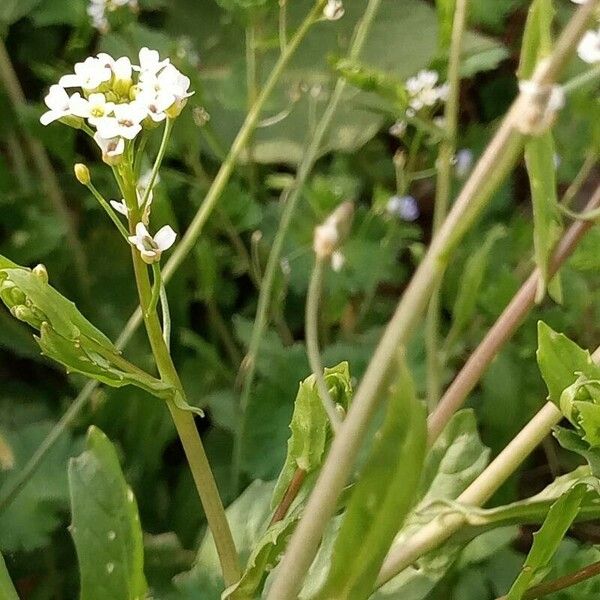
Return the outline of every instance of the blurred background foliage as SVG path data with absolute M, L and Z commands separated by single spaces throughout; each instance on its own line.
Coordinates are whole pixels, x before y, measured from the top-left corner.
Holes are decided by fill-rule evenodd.
M 0 5 L 0 32 L 7 51 L 2 70 L 11 62 L 26 97 L 0 84 L 0 253 L 22 264 L 45 263 L 55 286 L 71 298 L 96 325 L 115 339 L 137 302 L 127 251 L 100 209 L 71 176 L 73 162 L 88 163 L 97 186 L 111 199 L 117 194 L 93 146 L 67 127 L 39 125 L 44 91 L 76 62 L 98 51 L 134 57 L 141 45 L 156 48 L 192 79 L 195 94 L 179 120 L 155 196 L 155 215 L 182 233 L 195 213 L 248 108 L 252 95 L 265 79 L 279 52 L 277 1 L 140 0 L 138 12 L 114 11 L 108 32 L 101 35 L 90 25 L 86 0 L 4 0 Z M 418 203 L 420 216 L 411 224 L 385 211 L 388 199 L 396 193 L 393 155 L 404 144 L 387 132 L 397 117 L 384 97 L 348 86 L 287 238 L 251 400 L 243 457 L 244 482 L 274 480 L 284 460 L 289 421 L 299 381 L 309 374 L 303 342 L 304 301 L 312 262 L 312 229 L 343 199 L 357 200 L 357 215 L 341 272 L 328 274 L 323 312 L 324 362 L 329 366 L 348 359 L 353 377 L 359 380 L 383 327 L 430 237 L 435 179 L 416 180 L 410 190 Z M 191 400 L 207 412 L 197 422 L 226 502 L 235 500 L 229 487 L 232 440 L 237 418 L 237 373 L 248 342 L 257 301 L 257 286 L 281 212 L 280 193 L 291 177 L 336 80 L 331 61 L 344 55 L 365 0 L 353 0 L 340 22 L 316 24 L 298 51 L 264 113 L 264 120 L 195 248 L 169 285 L 174 330 L 173 353 Z M 99 390 L 14 503 L 0 514 L 0 549 L 24 599 L 75 598 L 79 584 L 74 550 L 66 527 L 70 520 L 66 462 L 83 449 L 83 432 L 93 422 L 118 445 L 126 478 L 136 492 L 146 539 L 146 572 L 156 598 L 219 598 L 210 588 L 171 586 L 171 576 L 190 569 L 206 524 L 174 430 L 162 403 L 135 389 Z M 600 232 L 593 228 L 564 270 L 564 304 L 543 301 L 490 367 L 468 404 L 476 410 L 482 442 L 497 453 L 544 401 L 545 390 L 535 362 L 536 322 L 540 318 L 588 348 L 597 345 L 600 319 Z M 532 268 L 531 210 L 526 176 L 521 164 L 497 193 L 481 221 L 456 252 L 443 286 L 444 333 L 449 330 L 469 259 L 492 229 L 501 225 L 471 282 L 475 300 L 459 318 L 460 329 L 449 348 L 444 383 L 448 383 Z M 33 453 L 84 384 L 41 357 L 28 331 L 1 309 L 0 314 L 0 437 L 13 456 L 0 464 L 0 492 Z M 515 71 L 527 4 L 526 0 L 473 0 L 463 60 L 459 146 L 479 155 L 516 92 Z M 384 0 L 360 62 L 402 80 L 429 66 L 445 71 L 434 4 L 420 0 Z M 482 599 L 499 596 L 518 571 L 531 531 L 498 531 L 474 550 L 467 549 L 453 569 L 439 582 L 429 598 Z M 585 90 L 571 96 L 556 127 L 558 180 L 564 192 L 590 151 L 598 152 L 600 104 Z M 539 490 L 557 472 L 564 472 L 575 464 L 550 440 L 497 495 L 505 503 Z M 39 141 L 46 150 L 82 252 L 70 243 L 68 220 L 54 210 L 46 183 L 32 159 L 32 149 Z M 553 568 L 559 574 L 596 560 L 599 550 L 565 541 Z M 420 394 L 425 387 L 423 335 L 418 331 L 408 352 Z M 152 357 L 141 333 L 128 346 L 126 356 L 148 368 Z M 290 30 L 308 11 L 311 1 L 295 0 L 287 6 Z M 556 598 L 597 598 L 597 584 L 591 582 Z M 256 80 L 248 85 L 246 38 L 253 34 Z M 425 144 L 417 161 L 431 168 L 436 146 Z M 574 204 L 580 207 L 599 180 L 595 172 Z M 597 541 L 598 531 L 581 527 L 580 543 Z M 563 21 L 570 7 L 566 0 L 558 6 L 558 22 Z M 251 492 L 262 499 L 271 493 L 255 483 Z M 569 76 L 584 68 L 573 60 Z

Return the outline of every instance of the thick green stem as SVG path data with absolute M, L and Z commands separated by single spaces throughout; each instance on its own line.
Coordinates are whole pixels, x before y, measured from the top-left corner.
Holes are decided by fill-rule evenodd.
M 437 233 L 447 215 L 452 186 L 453 163 L 456 149 L 460 83 L 460 61 L 463 36 L 466 26 L 468 0 L 456 0 L 447 76 L 449 90 L 444 115 L 444 124 L 447 134 L 441 142 L 437 161 L 438 175 L 436 183 L 436 192 L 433 223 L 433 234 Z M 433 410 L 440 399 L 442 382 L 440 377 L 443 367 L 440 352 L 439 334 L 440 320 L 440 289 L 442 281 L 441 277 L 433 292 L 429 305 L 426 322 L 427 380 L 427 394 L 429 410 Z
M 326 268 L 326 262 L 323 258 L 317 257 L 310 280 L 307 297 L 305 320 L 305 326 L 306 348 L 310 366 L 316 381 L 318 392 L 334 432 L 338 430 L 341 420 L 340 416 L 336 409 L 335 403 L 331 397 L 324 377 L 318 339 L 319 307 L 324 275 Z
M 319 477 L 277 572 L 268 596 L 269 600 L 291 600 L 297 597 L 304 577 L 314 557 L 326 526 L 335 510 L 338 498 L 346 484 L 368 429 L 370 420 L 378 405 L 378 391 L 399 346 L 406 344 L 423 311 L 453 248 L 463 237 L 485 206 L 490 197 L 516 160 L 522 148 L 523 138 L 516 127 L 528 105 L 528 98 L 520 93 L 499 129 L 476 166 L 411 281 L 386 329 L 360 384 L 347 415 L 332 445 Z M 532 78 L 537 85 L 551 85 L 574 52 L 592 14 L 598 4 L 597 0 L 583 5 L 576 13 L 557 42 L 555 50 L 536 70 Z
M 239 580 L 240 570 L 237 552 L 215 481 L 201 440 L 195 425 L 192 413 L 180 409 L 171 401 L 166 401 L 180 439 L 212 534 L 220 561 L 225 585 L 230 586 Z M 156 310 L 152 309 L 153 295 L 147 266 L 143 261 L 137 249 L 132 246 L 132 258 L 136 283 L 148 338 L 162 380 L 173 387 L 185 398 L 185 393 L 164 338 Z M 134 228 L 140 217 L 137 201 L 136 183 L 133 179 L 133 170 L 129 182 L 125 177 L 125 200 L 129 209 L 131 234 L 134 235 Z
M 244 363 L 245 368 L 240 403 L 240 418 L 234 441 L 233 480 L 234 488 L 238 487 L 241 467 L 242 451 L 242 443 L 245 432 L 247 411 L 256 368 L 256 360 L 266 325 L 275 276 L 278 268 L 284 241 L 300 198 L 303 187 L 319 154 L 322 142 L 336 112 L 346 85 L 345 81 L 340 79 L 336 84 L 328 104 L 304 153 L 293 185 L 284 196 L 285 202 L 278 229 L 274 238 L 261 285 L 256 315 L 249 347 Z M 362 50 L 368 32 L 382 0 L 370 0 L 365 12 L 357 28 L 349 53 L 349 58 L 356 59 Z

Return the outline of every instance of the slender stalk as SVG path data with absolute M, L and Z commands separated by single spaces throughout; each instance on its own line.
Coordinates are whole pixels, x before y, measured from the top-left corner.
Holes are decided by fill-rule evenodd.
M 570 587 L 587 580 L 600 575 L 600 561 L 596 562 L 586 566 L 579 570 L 548 582 L 537 585 L 527 590 L 523 596 L 523 600 L 533 600 Z
M 256 38 L 257 30 L 257 19 L 256 15 L 251 15 L 250 21 L 246 27 L 245 39 L 246 79 L 247 105 L 249 110 L 256 101 L 259 92 L 257 58 L 257 42 Z M 248 168 L 250 188 L 252 196 L 256 196 L 257 186 L 257 169 L 254 160 L 254 136 L 250 136 L 246 146 L 248 161 Z
M 317 256 L 309 284 L 306 307 L 305 324 L 306 349 L 310 366 L 314 376 L 320 397 L 334 432 L 337 432 L 341 423 L 341 419 L 336 409 L 335 403 L 331 397 L 323 373 L 323 368 L 320 354 L 318 338 L 319 307 L 324 275 L 326 270 L 326 260 Z
M 110 205 L 91 182 L 85 185 L 86 186 L 107 214 L 113 223 L 126 241 L 128 241 L 129 233 Z
M 178 408 L 173 401 L 166 401 L 183 447 L 217 550 L 226 587 L 239 580 L 240 570 L 237 552 L 215 481 L 191 413 Z M 153 306 L 154 296 L 148 272 L 148 267 L 143 261 L 137 249 L 132 246 L 132 258 L 136 283 L 145 326 L 156 364 L 162 380 L 176 389 L 185 399 L 185 393 L 164 339 L 155 305 Z M 132 169 L 129 182 L 126 176 L 123 181 L 125 185 L 125 198 L 129 211 L 130 230 L 133 236 L 135 225 L 141 216 L 137 203 L 137 192 Z M 160 290 L 160 276 L 155 269 L 155 275 Z
M 171 320 L 167 294 L 166 293 L 166 289 L 163 282 L 161 282 L 160 293 L 160 297 L 162 320 L 162 324 L 163 338 L 165 342 L 167 349 L 170 353 L 171 325 Z
M 278 32 L 279 36 L 280 52 L 284 53 L 287 45 L 287 0 L 279 0 Z
M 301 488 L 306 476 L 306 471 L 300 468 L 297 468 L 289 485 L 280 503 L 276 509 L 270 522 L 271 525 L 282 520 L 286 515 L 293 502 L 297 496 Z
M 173 128 L 173 119 L 167 117 L 164 128 L 160 146 L 152 169 L 150 178 L 139 206 L 143 209 L 145 208 L 156 182 L 158 175 L 168 144 L 169 139 Z
M 583 185 L 588 178 L 592 170 L 598 162 L 598 156 L 596 152 L 590 151 L 587 155 L 582 166 L 575 177 L 562 196 L 560 204 L 565 207 L 569 207 L 581 189 Z
M 281 55 L 274 67 L 257 101 L 248 114 L 227 156 L 209 190 L 202 205 L 196 214 L 184 236 L 173 252 L 163 271 L 163 281 L 167 283 L 194 247 L 197 240 L 228 182 L 248 138 L 258 122 L 262 109 L 276 87 L 287 65 L 311 27 L 320 17 L 326 0 L 316 0 L 315 5 L 303 21 L 287 44 L 285 53 Z M 5 499 L 0 501 L 0 511 L 12 502 L 42 464 L 44 459 L 64 432 L 69 428 L 86 405 L 99 385 L 97 381 L 89 381 L 75 399 L 72 404 L 48 435 L 21 471 L 19 478 L 14 481 L 10 489 L 5 492 Z M 131 339 L 142 322 L 142 309 L 138 306 L 125 325 L 115 343 L 116 347 L 122 350 Z
M 429 445 L 436 440 L 452 416 L 461 406 L 493 359 L 518 328 L 530 310 L 534 307 L 536 289 L 539 278 L 539 272 L 536 268 L 526 280 L 467 361 L 443 396 L 435 411 L 428 417 L 428 433 Z M 579 221 L 572 224 L 558 244 L 549 265 L 549 274 L 553 276 L 568 258 L 586 233 L 593 226 L 591 222 Z M 599 185 L 587 205 L 585 210 L 592 210 L 600 205 L 600 187 Z
M 436 191 L 433 222 L 433 234 L 437 233 L 447 214 L 452 188 L 453 162 L 456 150 L 460 84 L 460 60 L 462 48 L 463 36 L 466 26 L 468 0 L 456 0 L 449 56 L 447 81 L 449 88 L 444 114 L 444 123 L 446 135 L 441 142 L 437 162 L 438 174 L 436 182 Z M 440 325 L 440 292 L 442 277 L 432 293 L 426 320 L 425 337 L 427 364 L 427 395 L 429 410 L 433 410 L 439 401 L 442 383 L 440 377 L 443 367 L 440 351 L 439 329 Z
M 285 237 L 299 201 L 304 184 L 318 156 L 322 142 L 336 112 L 346 85 L 344 80 L 338 79 L 328 104 L 305 151 L 297 172 L 295 182 L 285 195 L 285 203 L 261 284 L 256 315 L 249 347 L 244 363 L 245 368 L 240 403 L 240 418 L 234 441 L 233 465 L 232 469 L 234 489 L 238 487 L 240 474 L 242 453 L 242 442 L 245 432 L 247 411 L 256 368 L 256 359 L 266 326 L 275 275 L 277 271 Z M 357 27 L 349 52 L 349 57 L 356 59 L 362 50 L 368 32 L 382 0 L 369 0 L 366 10 Z
M 398 347 L 406 344 L 413 329 L 417 324 L 433 288 L 452 250 L 461 239 L 485 206 L 492 193 L 514 163 L 522 148 L 524 138 L 515 128 L 527 107 L 528 97 L 520 93 L 497 132 L 470 176 L 416 272 L 387 327 L 359 386 L 351 406 L 338 434 L 333 440 L 330 451 L 305 509 L 304 515 L 293 534 L 285 555 L 278 569 L 268 596 L 270 600 L 291 600 L 297 597 L 304 577 L 314 557 L 325 528 L 335 509 L 337 500 L 347 481 L 367 431 L 370 419 L 378 405 L 378 391 Z M 532 78 L 535 85 L 551 85 L 575 50 L 579 40 L 586 30 L 588 21 L 598 4 L 596 0 L 583 5 L 575 14 L 558 40 L 554 51 L 536 70 Z
M 32 188 L 30 174 L 25 153 L 20 140 L 17 134 L 13 132 L 8 134 L 6 139 L 9 151 L 9 155 L 11 159 L 20 188 L 25 193 L 30 193 Z
M 595 82 L 596 79 L 600 78 L 600 65 L 597 65 L 578 76 L 575 77 L 565 83 L 563 87 L 563 90 L 567 95 L 591 83 Z

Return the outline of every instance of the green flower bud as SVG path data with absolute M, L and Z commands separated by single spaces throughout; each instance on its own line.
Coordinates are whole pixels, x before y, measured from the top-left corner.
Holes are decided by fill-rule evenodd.
M 86 186 L 90 184 L 91 180 L 90 172 L 86 165 L 77 162 L 74 166 L 74 171 L 76 179 L 82 184 Z
M 38 264 L 37 266 L 33 268 L 33 274 L 37 276 L 43 283 L 48 283 L 49 280 L 48 273 L 45 266 L 42 264 Z

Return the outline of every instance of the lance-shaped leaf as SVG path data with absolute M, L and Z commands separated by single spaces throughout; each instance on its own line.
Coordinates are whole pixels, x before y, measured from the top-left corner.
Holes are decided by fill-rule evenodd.
M 528 588 L 536 583 L 545 576 L 548 564 L 578 513 L 584 496 L 587 490 L 587 485 L 579 484 L 572 488 L 562 496 L 552 505 L 544 522 L 538 532 L 534 534 L 533 544 L 520 573 L 507 595 L 507 600 L 520 600 Z
M 331 436 L 329 421 L 318 392 L 314 375 L 313 374 L 300 383 L 294 406 L 294 411 L 290 425 L 291 435 L 288 441 L 288 447 L 286 459 L 275 488 L 271 504 L 273 508 L 280 503 L 297 469 L 301 469 L 308 474 L 319 468 Z M 346 410 L 350 401 L 352 392 L 348 363 L 343 362 L 332 368 L 325 368 L 324 373 L 325 381 L 331 396 L 335 403 Z
M 135 498 L 122 473 L 115 448 L 107 437 L 98 428 L 90 427 L 87 439 L 87 449 L 79 457 L 72 459 L 69 465 L 69 480 L 72 516 L 71 531 L 78 557 L 80 574 L 81 600 L 105 600 L 112 598 L 126 600 L 144 600 L 147 588 L 143 567 L 143 547 L 142 532 Z
M 541 301 L 547 286 L 552 297 L 560 302 L 561 298 L 560 282 L 557 275 L 551 285 L 549 273 L 549 262 L 553 249 L 562 229 L 556 189 L 555 158 L 555 148 L 552 133 L 548 131 L 530 139 L 525 144 L 525 162 L 529 178 L 533 208 L 534 232 L 534 247 L 535 261 L 541 275 L 536 296 L 536 301 Z M 531 77 L 538 62 L 550 53 L 552 46 L 552 35 L 551 31 L 554 12 L 551 0 L 534 0 L 530 8 L 523 38 L 519 76 L 522 81 Z
M 405 363 L 401 357 L 395 370 L 396 378 L 388 390 L 388 406 L 384 421 L 375 438 L 372 449 L 350 498 L 334 546 L 331 564 L 326 583 L 315 598 L 319 600 L 360 600 L 370 597 L 378 573 L 384 558 L 395 536 L 402 525 L 416 498 L 425 454 L 426 442 L 425 409 L 415 396 L 414 385 Z
M 20 600 L 10 578 L 3 556 L 0 553 L 0 597 L 3 600 Z

